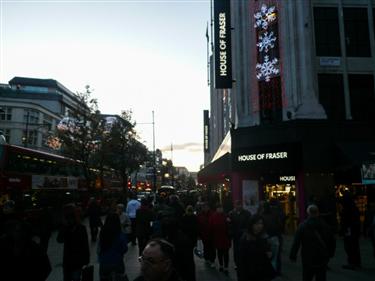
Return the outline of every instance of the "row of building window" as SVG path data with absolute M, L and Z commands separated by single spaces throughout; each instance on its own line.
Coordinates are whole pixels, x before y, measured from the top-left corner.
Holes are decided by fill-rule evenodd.
M 26 125 L 26 123 L 36 125 L 34 124 L 39 124 L 40 116 L 41 113 L 39 111 L 32 109 L 24 109 L 23 117 L 23 121 Z M 0 120 L 3 121 L 12 121 L 12 112 L 13 108 L 11 107 L 4 106 L 0 106 Z M 43 121 L 43 125 L 48 126 L 48 124 L 51 128 L 53 121 L 53 117 L 50 116 L 46 114 L 42 114 Z
M 347 57 L 371 57 L 371 46 L 370 42 L 368 10 L 367 8 L 343 8 L 343 14 L 344 40 Z M 340 22 L 338 8 L 332 7 L 314 7 L 314 14 L 315 42 L 317 56 L 342 56 L 342 53 L 340 41 Z M 373 29 L 375 33 L 375 22 L 373 19 Z M 375 9 L 373 9 L 373 16 L 375 13 Z
M 375 121 L 375 104 L 374 81 L 373 75 L 367 75 L 349 74 L 348 77 L 350 104 L 351 115 L 353 120 L 362 121 Z M 344 79 L 342 74 L 318 74 L 319 100 L 326 112 L 328 119 L 333 120 L 346 120 L 345 111 Z

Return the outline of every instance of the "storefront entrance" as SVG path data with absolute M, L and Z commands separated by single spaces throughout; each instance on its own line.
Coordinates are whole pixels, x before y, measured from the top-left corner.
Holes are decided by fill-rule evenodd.
M 272 184 L 266 183 L 263 187 L 263 192 L 264 200 L 270 202 L 275 201 L 275 200 L 279 202 L 282 209 L 285 215 L 284 227 L 285 233 L 294 233 L 296 229 L 297 225 L 297 214 L 296 191 L 296 187 L 295 183 L 282 183 Z

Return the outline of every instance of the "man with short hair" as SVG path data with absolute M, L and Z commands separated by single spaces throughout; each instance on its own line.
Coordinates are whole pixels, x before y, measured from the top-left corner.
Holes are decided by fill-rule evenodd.
M 290 254 L 290 260 L 295 262 L 296 260 L 298 251 L 301 245 L 301 254 L 303 269 L 303 281 L 311 281 L 315 277 L 315 281 L 326 281 L 326 272 L 329 259 L 334 256 L 335 248 L 336 244 L 335 239 L 330 227 L 321 219 L 319 217 L 319 208 L 315 205 L 309 205 L 307 209 L 308 217 L 304 222 L 300 224 L 296 232 Z
M 141 204 L 137 199 L 135 194 L 130 194 L 130 200 L 127 204 L 126 209 L 126 213 L 129 218 L 131 222 L 131 232 L 129 235 L 129 241 L 131 241 L 132 245 L 136 245 L 136 211 L 140 208 Z
M 133 281 L 181 281 L 176 272 L 173 265 L 174 251 L 174 245 L 163 239 L 153 239 L 148 242 L 139 259 L 141 266 L 141 275 Z

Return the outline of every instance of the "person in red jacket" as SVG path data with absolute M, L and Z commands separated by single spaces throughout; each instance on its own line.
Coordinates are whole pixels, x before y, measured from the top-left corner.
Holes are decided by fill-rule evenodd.
M 210 229 L 213 240 L 214 246 L 217 252 L 218 259 L 220 268 L 218 269 L 228 275 L 229 251 L 231 246 L 231 242 L 229 234 L 228 217 L 223 211 L 223 205 L 218 205 L 215 212 L 211 216 L 209 221 Z
M 215 250 L 210 232 L 209 220 L 212 214 L 212 211 L 211 211 L 207 202 L 204 202 L 200 211 L 197 215 L 198 225 L 198 233 L 199 239 L 203 240 L 202 241 L 203 247 L 203 255 L 206 262 L 208 264 L 214 267 L 215 255 Z

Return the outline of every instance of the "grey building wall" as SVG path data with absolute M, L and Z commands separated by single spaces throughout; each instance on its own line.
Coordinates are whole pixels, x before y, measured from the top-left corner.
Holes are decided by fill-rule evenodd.
M 280 51 L 282 89 L 283 93 L 282 121 L 297 119 L 327 119 L 327 113 L 319 102 L 318 74 L 336 73 L 343 74 L 343 84 L 345 104 L 345 120 L 352 120 L 348 74 L 366 74 L 375 75 L 375 55 L 374 22 L 375 0 L 306 0 L 302 1 L 290 0 L 277 1 L 247 0 L 231 0 L 232 44 L 233 88 L 228 91 L 230 98 L 232 119 L 223 115 L 223 99 L 222 90 L 216 90 L 211 86 L 210 90 L 211 100 L 211 157 L 215 154 L 226 133 L 222 122 L 233 122 L 235 128 L 254 126 L 261 126 L 259 111 L 257 108 L 259 104 L 259 94 L 254 83 L 257 83 L 255 67 L 257 62 L 256 53 L 256 31 L 253 26 L 255 7 L 259 8 L 262 3 L 269 4 L 270 2 L 278 4 L 278 23 Z M 315 7 L 338 7 L 340 34 L 341 56 L 333 59 L 339 61 L 339 65 L 324 65 L 321 61 L 322 57 L 316 55 L 313 12 Z M 343 9 L 348 7 L 355 8 L 366 8 L 368 12 L 368 22 L 371 52 L 371 57 L 347 57 L 345 50 L 345 35 Z M 211 66 L 211 77 L 215 77 Z

